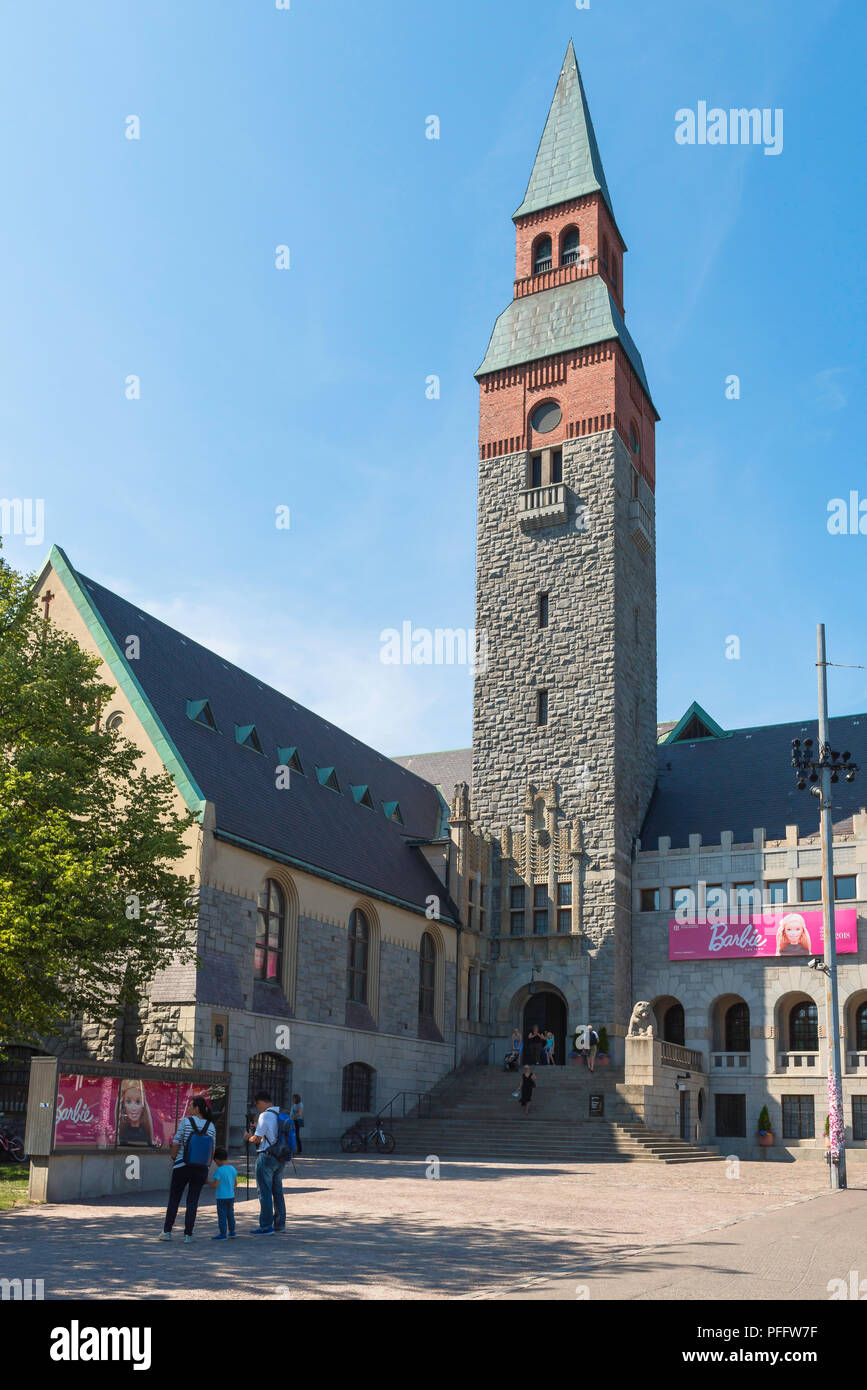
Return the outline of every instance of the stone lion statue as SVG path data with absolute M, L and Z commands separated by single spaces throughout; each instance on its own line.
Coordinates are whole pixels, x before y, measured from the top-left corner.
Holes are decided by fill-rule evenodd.
M 628 1035 L 654 1035 L 655 1027 L 655 1022 L 651 1004 L 646 1001 L 639 1001 L 634 1006 L 630 1020 L 628 1031 Z

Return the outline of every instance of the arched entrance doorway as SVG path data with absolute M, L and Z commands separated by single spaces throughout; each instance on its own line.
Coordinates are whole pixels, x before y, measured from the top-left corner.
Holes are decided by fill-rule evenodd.
M 523 1012 L 522 1032 L 525 1043 L 528 1035 L 536 1024 L 542 1032 L 550 1030 L 554 1033 L 555 1041 L 554 1057 L 557 1065 L 564 1065 L 566 1053 L 566 1033 L 567 1013 L 565 1003 L 558 994 L 541 989 L 528 996 Z
M 284 1058 L 272 1053 L 260 1053 L 250 1058 L 248 1076 L 247 1116 L 256 1115 L 254 1099 L 257 1092 L 265 1091 L 270 1095 L 272 1103 L 284 1109 L 289 1095 L 291 1080 L 291 1064 Z

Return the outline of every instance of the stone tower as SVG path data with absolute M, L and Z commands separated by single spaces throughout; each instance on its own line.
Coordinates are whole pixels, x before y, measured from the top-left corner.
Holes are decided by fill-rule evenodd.
M 654 541 L 654 408 L 639 353 L 624 323 L 623 240 L 618 230 L 574 49 L 570 42 L 523 202 L 516 212 L 516 274 L 513 300 L 497 321 L 481 368 L 476 630 L 488 632 L 486 669 L 476 671 L 472 801 L 473 830 L 494 839 L 498 855 L 489 886 L 495 1022 L 513 1027 L 522 982 L 533 974 L 554 979 L 568 1010 L 568 1029 L 588 1018 L 620 1035 L 630 1015 L 631 857 L 656 775 L 656 603 Z

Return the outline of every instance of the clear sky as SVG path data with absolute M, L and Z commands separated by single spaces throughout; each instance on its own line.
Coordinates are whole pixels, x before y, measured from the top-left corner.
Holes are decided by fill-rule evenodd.
M 695 698 L 726 728 L 805 717 L 815 712 L 815 622 L 826 621 L 832 660 L 867 664 L 864 616 L 867 535 L 828 535 L 828 501 L 867 489 L 857 401 L 865 396 L 864 324 L 865 126 L 863 63 L 867 9 L 862 0 L 663 0 L 543 0 L 295 0 L 283 11 L 271 0 L 89 0 L 85 6 L 45 0 L 5 11 L 1 75 L 4 213 L 0 226 L 3 326 L 0 342 L 0 496 L 45 499 L 45 544 L 5 537 L 5 554 L 19 568 L 36 569 L 53 541 L 81 569 L 389 754 L 463 746 L 471 741 L 471 676 L 465 668 L 393 667 L 379 661 L 383 628 L 473 626 L 478 397 L 474 377 L 495 319 L 512 297 L 515 209 L 521 201 L 568 40 L 573 36 L 618 222 L 629 248 L 624 264 L 627 322 L 642 354 L 661 421 L 657 433 L 660 718 L 677 718 Z M 677 144 L 675 111 L 699 104 L 783 109 L 784 150 Z M 832 673 L 832 713 L 867 709 L 867 671 Z M 726 399 L 727 375 L 740 376 L 740 400 Z M 440 117 L 440 140 L 425 139 L 427 116 Z M 140 377 L 141 399 L 125 398 L 128 376 Z M 290 507 L 290 529 L 276 529 L 276 507 Z M 290 269 L 275 268 L 277 246 L 289 246 Z M 426 398 L 428 375 L 441 378 L 440 399 Z M 140 139 L 126 139 L 128 116 L 140 118 Z M 726 659 L 728 637 L 740 638 L 740 659 Z

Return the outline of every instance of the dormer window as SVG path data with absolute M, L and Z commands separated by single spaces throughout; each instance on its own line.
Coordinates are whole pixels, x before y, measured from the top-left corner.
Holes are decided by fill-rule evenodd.
M 374 802 L 369 789 L 367 785 L 351 786 L 351 791 L 354 799 L 357 804 L 362 805 L 370 809 L 375 809 Z
M 240 745 L 258 753 L 262 755 L 263 749 L 259 736 L 254 725 L 244 726 L 235 725 L 235 734 L 236 740 Z
M 296 746 L 290 747 L 278 747 L 278 757 L 280 765 L 288 767 L 290 771 L 295 772 L 302 776 L 306 775 Z
M 386 816 L 390 821 L 403 825 L 404 821 L 398 802 L 394 801 L 382 803 L 384 812 Z
M 533 257 L 533 274 L 539 274 L 552 269 L 552 242 L 551 237 L 546 235 L 540 238 L 535 245 Z
M 580 258 L 580 234 L 578 228 L 572 226 L 564 234 L 561 245 L 561 264 L 565 266 L 577 264 Z
M 335 769 L 332 767 L 321 768 L 317 766 L 316 771 L 317 777 L 321 785 L 339 793 L 340 788 Z
M 187 716 L 194 722 L 214 731 L 218 731 L 215 719 L 208 699 L 193 701 L 187 700 L 186 705 Z

